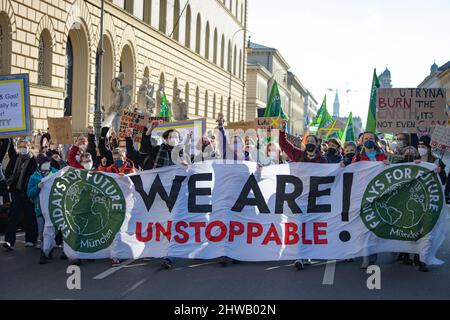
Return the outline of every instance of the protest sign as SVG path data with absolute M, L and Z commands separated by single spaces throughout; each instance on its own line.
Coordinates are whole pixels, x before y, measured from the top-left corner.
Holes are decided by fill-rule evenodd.
M 258 118 L 256 119 L 257 123 L 257 128 L 263 130 L 269 130 L 276 129 L 280 129 L 281 118 L 279 117 L 272 117 L 270 118 Z
M 387 166 L 380 162 L 360 162 L 342 169 L 336 164 L 291 163 L 260 168 L 255 162 L 239 162 L 207 161 L 184 168 L 179 166 L 163 168 L 123 177 L 117 175 L 66 168 L 43 180 L 44 185 L 40 193 L 40 201 L 47 226 L 61 229 L 65 244 L 64 250 L 69 258 L 96 259 L 115 257 L 122 259 L 132 259 L 167 256 L 194 259 L 211 259 L 224 256 L 243 261 L 261 261 L 307 259 L 347 259 L 385 252 L 400 252 L 419 253 L 422 261 L 430 265 L 443 263 L 434 256 L 445 239 L 447 214 L 443 188 L 435 171 L 436 165 L 429 163 L 395 165 Z
M 381 88 L 377 90 L 377 131 L 387 133 L 429 133 L 432 128 L 437 125 L 446 125 L 448 121 L 446 113 L 446 89 L 438 88 L 409 88 L 405 89 L 391 88 Z
M 126 135 L 127 128 L 133 128 L 133 141 L 136 143 L 140 143 L 142 139 L 142 135 L 146 126 L 149 122 L 149 117 L 145 114 L 140 113 L 132 111 L 124 110 L 123 115 L 122 113 L 119 134 L 119 138 L 124 139 Z
M 431 139 L 431 147 L 434 149 L 438 149 L 443 150 L 450 149 L 450 127 L 437 125 L 434 130 Z
M 161 124 L 152 131 L 152 136 L 158 136 L 162 143 L 162 134 L 166 131 L 170 129 L 174 129 L 180 132 L 181 139 L 180 143 L 186 143 L 188 137 L 191 133 L 191 154 L 195 154 L 195 143 L 199 141 L 203 136 L 205 132 L 206 128 L 206 119 L 198 119 L 194 120 L 190 120 L 175 122 L 169 122 Z
M 229 130 L 241 130 L 245 131 L 251 129 L 257 129 L 258 125 L 256 120 L 253 120 L 249 121 L 243 121 L 231 123 L 228 123 L 224 126 Z
M 61 144 L 73 144 L 72 121 L 72 117 L 65 117 L 63 118 L 48 118 L 48 126 L 52 141 Z
M 31 124 L 30 105 L 29 82 L 29 76 L 25 74 L 18 75 L 0 76 L 0 137 L 4 138 L 22 136 L 26 136 L 30 134 L 32 130 Z

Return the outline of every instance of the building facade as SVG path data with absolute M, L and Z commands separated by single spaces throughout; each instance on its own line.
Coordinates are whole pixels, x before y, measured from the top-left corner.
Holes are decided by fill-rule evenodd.
M 297 77 L 293 73 L 289 71 L 290 66 L 277 49 L 268 47 L 254 43 L 249 43 L 250 52 L 247 57 L 247 91 L 246 114 L 246 120 L 252 120 L 259 116 L 262 117 L 267 104 L 267 100 L 273 85 L 276 80 L 279 88 L 281 103 L 284 112 L 289 118 L 289 129 L 292 134 L 298 135 L 304 132 L 306 116 L 310 107 L 316 108 L 317 103 L 310 93 L 305 88 Z
M 381 88 L 392 88 L 392 84 L 391 73 L 388 68 L 386 68 L 383 73 L 380 74 L 378 78 L 379 78 Z
M 135 104 L 138 89 L 144 76 L 148 77 L 156 89 L 162 84 L 170 103 L 177 89 L 181 90 L 181 98 L 187 103 L 189 119 L 208 118 L 208 127 L 213 127 L 218 112 L 224 112 L 228 121 L 237 121 L 245 118 L 245 94 L 246 58 L 245 47 L 247 12 L 247 0 L 105 0 L 104 30 L 103 90 L 102 104 L 106 110 L 112 103 L 111 81 L 121 70 L 126 76 L 123 84 L 133 85 L 132 97 Z M 30 86 L 33 128 L 38 129 L 47 129 L 47 117 L 71 116 L 74 133 L 85 132 L 85 128 L 93 122 L 96 91 L 96 54 L 100 39 L 100 14 L 101 0 L 0 0 L 0 74 L 11 74 L 26 73 L 30 75 Z
M 450 117 L 450 61 L 449 61 L 440 67 L 438 67 L 435 62 L 430 69 L 430 73 L 422 82 L 418 87 L 421 88 L 445 88 L 447 91 L 447 111 Z

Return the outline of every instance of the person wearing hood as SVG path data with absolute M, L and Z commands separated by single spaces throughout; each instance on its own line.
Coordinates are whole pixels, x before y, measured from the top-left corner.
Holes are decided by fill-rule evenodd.
M 42 179 L 43 179 L 57 172 L 57 170 L 51 167 L 51 159 L 45 155 L 39 154 L 36 159 L 37 163 L 37 169 L 30 178 L 27 188 L 27 196 L 33 201 L 38 229 L 38 234 L 42 244 L 41 249 L 40 263 L 45 264 L 50 257 L 51 250 L 55 245 L 55 241 L 54 239 L 55 235 L 54 231 L 47 230 L 44 234 L 45 224 L 45 220 L 41 209 L 39 196 L 40 192 L 43 187 Z
M 34 246 L 37 240 L 37 223 L 32 203 L 26 194 L 28 182 L 30 178 L 37 168 L 36 160 L 33 154 L 31 153 L 30 142 L 23 139 L 18 142 L 19 153 L 13 152 L 9 153 L 12 171 L 7 180 L 7 184 L 11 193 L 12 199 L 12 203 L 5 235 L 5 242 L 2 246 L 9 251 L 12 251 L 16 241 L 16 233 L 22 212 L 24 213 L 25 235 L 26 246 L 30 247 Z

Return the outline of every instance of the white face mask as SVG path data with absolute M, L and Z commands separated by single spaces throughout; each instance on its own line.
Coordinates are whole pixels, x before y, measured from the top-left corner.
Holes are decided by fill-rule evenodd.
M 84 152 L 87 150 L 87 146 L 85 145 L 81 145 L 80 144 L 79 149 Z
M 168 142 L 167 142 L 169 146 L 174 147 L 178 144 L 178 139 L 174 138 L 172 138 L 168 139 Z
M 391 142 L 390 146 L 392 150 L 395 150 L 393 151 L 397 150 L 398 144 L 397 146 L 397 142 Z
M 20 154 L 23 155 L 27 155 L 29 153 L 28 148 L 21 148 L 20 150 Z
M 418 151 L 421 157 L 426 156 L 428 153 L 428 148 L 418 148 Z
M 76 155 L 75 158 L 77 162 L 80 162 L 80 155 Z
M 42 169 L 40 170 L 46 172 L 50 171 L 51 164 L 48 162 L 44 163 L 43 163 L 40 168 Z
M 91 170 L 93 166 L 93 162 L 89 162 L 87 163 L 83 163 L 82 166 L 83 166 L 85 170 Z

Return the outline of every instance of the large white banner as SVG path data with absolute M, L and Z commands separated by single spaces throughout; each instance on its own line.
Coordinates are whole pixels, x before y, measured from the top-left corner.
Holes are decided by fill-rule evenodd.
M 433 164 L 387 166 L 378 162 L 363 162 L 351 165 L 344 169 L 332 164 L 314 164 L 296 163 L 259 168 L 256 163 L 244 162 L 226 164 L 220 161 L 195 164 L 186 169 L 173 167 L 143 172 L 135 175 L 122 177 L 116 175 L 66 168 L 46 179 L 40 196 L 47 227 L 52 225 L 63 230 L 66 254 L 71 258 L 95 259 L 116 257 L 122 259 L 169 256 L 173 257 L 207 259 L 225 256 L 244 261 L 261 261 L 305 259 L 346 259 L 384 252 L 399 252 L 420 253 L 422 261 L 428 264 L 441 264 L 435 256 L 445 237 L 446 207 L 441 184 Z

